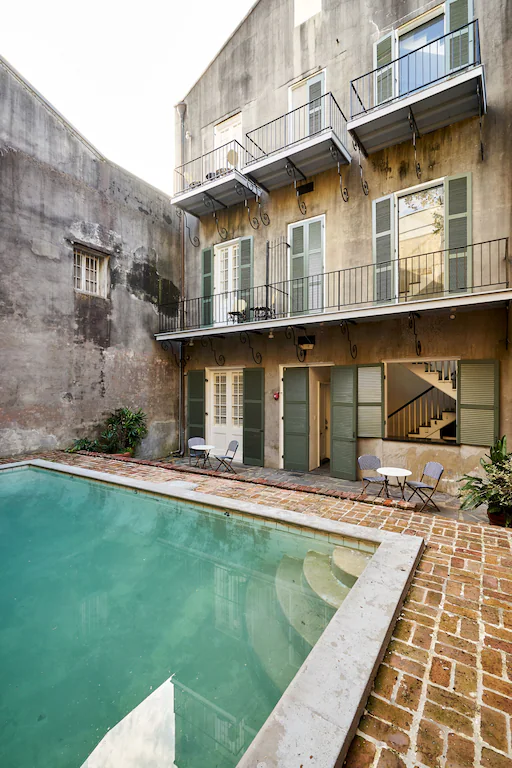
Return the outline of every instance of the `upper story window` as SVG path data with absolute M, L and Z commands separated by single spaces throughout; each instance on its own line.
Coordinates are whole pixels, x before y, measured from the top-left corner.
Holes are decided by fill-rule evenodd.
M 291 113 L 288 122 L 289 144 L 315 134 L 325 127 L 325 104 L 322 98 L 325 94 L 325 70 L 303 80 L 289 88 L 289 108 Z
M 294 26 L 299 26 L 313 16 L 322 11 L 322 0 L 294 0 Z
M 214 150 L 232 141 L 236 141 L 242 144 L 242 113 L 240 112 L 231 117 L 218 123 L 214 127 Z
M 379 104 L 393 98 L 407 94 L 441 79 L 452 72 L 470 64 L 473 54 L 474 40 L 474 29 L 469 23 L 472 18 L 472 9 L 470 0 L 448 0 L 389 33 L 376 42 L 374 46 L 374 67 L 380 69 L 376 74 L 375 91 L 375 102 Z
M 108 256 L 104 254 L 82 246 L 75 245 L 73 250 L 74 264 L 74 288 L 78 291 L 94 295 L 106 297 L 108 288 L 107 274 L 108 266 Z

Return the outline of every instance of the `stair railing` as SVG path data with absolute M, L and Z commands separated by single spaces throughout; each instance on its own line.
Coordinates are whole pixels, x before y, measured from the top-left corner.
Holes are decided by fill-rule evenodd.
M 447 382 L 451 382 L 452 389 L 456 390 L 457 384 L 457 361 L 453 360 L 448 360 L 446 361 L 430 361 L 414 362 L 413 366 L 421 366 L 425 373 L 437 373 L 439 381 Z
M 407 438 L 411 435 L 420 437 L 420 427 L 431 427 L 433 422 L 442 420 L 443 412 L 455 410 L 456 404 L 455 400 L 433 385 L 388 415 L 387 424 L 387 437 Z

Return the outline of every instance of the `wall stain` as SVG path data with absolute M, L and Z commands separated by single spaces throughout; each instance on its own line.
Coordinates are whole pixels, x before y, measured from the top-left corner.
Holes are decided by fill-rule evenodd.
M 74 301 L 75 327 L 73 332 L 78 343 L 91 342 L 102 349 L 110 346 L 111 324 L 111 301 L 101 297 L 83 294 L 75 292 Z

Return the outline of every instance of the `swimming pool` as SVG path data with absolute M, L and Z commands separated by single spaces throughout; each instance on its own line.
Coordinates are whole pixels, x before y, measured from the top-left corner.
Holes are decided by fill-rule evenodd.
M 371 555 L 337 546 L 325 536 L 293 531 L 170 498 L 164 498 L 43 469 L 26 467 L 0 474 L 0 670 L 1 766 L 21 768 L 81 766 L 105 734 L 169 678 L 173 678 L 174 753 L 170 759 L 182 768 L 235 766 L 309 653 Z M 357 567 L 342 568 L 345 551 Z M 339 566 L 334 577 L 331 558 L 335 549 Z

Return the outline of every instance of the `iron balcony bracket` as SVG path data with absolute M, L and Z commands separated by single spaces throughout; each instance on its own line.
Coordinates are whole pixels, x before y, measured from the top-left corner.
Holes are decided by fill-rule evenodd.
M 251 351 L 252 357 L 254 361 L 258 365 L 262 363 L 262 356 L 260 352 L 255 352 L 255 351 L 251 343 L 250 337 L 248 331 L 240 331 L 240 339 L 241 343 L 245 344 L 247 343 Z
M 194 247 L 200 247 L 200 242 L 199 238 L 195 235 L 191 237 L 191 231 L 187 220 L 187 216 L 186 212 L 179 208 L 177 208 L 176 213 L 179 219 L 182 220 L 187 230 L 189 240 Z
M 479 81 L 477 84 L 477 94 L 479 110 L 479 133 L 480 149 L 481 161 L 484 162 L 484 148 L 482 130 L 483 108 L 483 98 L 482 91 Z
M 215 361 L 218 366 L 224 366 L 226 361 L 224 355 L 220 354 L 218 355 L 213 345 L 213 341 L 211 337 L 201 337 L 201 346 L 206 349 L 209 346 L 213 354 Z
M 257 200 L 259 211 L 259 216 L 261 221 L 264 226 L 269 226 L 270 224 L 270 218 L 268 214 L 262 207 L 261 199 L 258 195 Z
M 414 150 L 415 171 L 417 177 L 421 182 L 421 166 L 417 159 L 417 139 L 421 137 L 415 120 L 413 112 L 411 107 L 409 107 L 408 120 L 412 136 L 412 143 Z
M 369 196 L 369 187 L 367 182 L 364 178 L 363 172 L 363 168 L 361 162 L 361 158 L 362 148 L 361 144 L 357 141 L 353 139 L 353 146 L 354 150 L 358 152 L 358 163 L 359 167 L 361 184 L 363 192 L 365 196 Z
M 307 351 L 303 349 L 299 346 L 298 337 L 296 330 L 294 326 L 288 326 L 285 331 L 285 336 L 288 340 L 292 340 L 293 345 L 295 346 L 297 358 L 300 363 L 304 362 L 306 358 Z M 298 326 L 303 329 L 306 336 L 306 328 L 303 326 Z
M 348 341 L 350 354 L 354 361 L 357 357 L 357 345 L 351 343 L 350 334 L 350 327 L 357 324 L 352 320 L 341 320 L 340 326 L 342 334 L 346 335 Z
M 178 356 L 174 350 L 174 347 L 171 341 L 167 340 L 161 341 L 161 348 L 165 351 L 170 351 L 173 356 L 175 365 L 182 370 L 184 370 L 188 361 L 190 361 L 190 355 L 186 354 L 183 354 L 183 343 L 180 343 L 180 355 Z
M 213 211 L 213 217 L 215 220 L 218 233 L 220 237 L 224 240 L 228 238 L 228 233 L 225 228 L 220 226 L 218 220 L 217 211 L 215 207 L 217 205 L 223 209 L 227 209 L 227 206 L 223 203 L 219 201 L 208 193 L 203 191 L 203 203 L 205 207 Z
M 293 184 L 297 200 L 297 203 L 300 211 L 304 216 L 307 212 L 307 207 L 305 202 L 300 199 L 300 194 L 297 185 L 297 176 L 299 176 L 301 181 L 306 181 L 306 177 L 295 165 L 289 158 L 287 158 L 285 168 L 286 172 L 289 177 L 293 179 Z
M 408 327 L 412 330 L 415 340 L 415 349 L 417 356 L 421 356 L 422 348 L 421 342 L 418 338 L 418 334 L 416 330 L 416 320 L 420 318 L 419 313 L 415 312 L 410 312 L 408 318 Z
M 330 153 L 334 160 L 337 164 L 337 170 L 339 177 L 340 190 L 341 196 L 344 202 L 348 202 L 349 196 L 347 188 L 343 186 L 343 180 L 341 168 L 340 153 L 336 146 L 332 142 L 329 148 Z
M 248 203 L 247 197 L 244 201 L 244 204 L 247 210 L 247 211 L 249 222 L 252 228 L 256 230 L 259 229 L 260 223 L 257 217 L 251 217 L 249 202 Z

